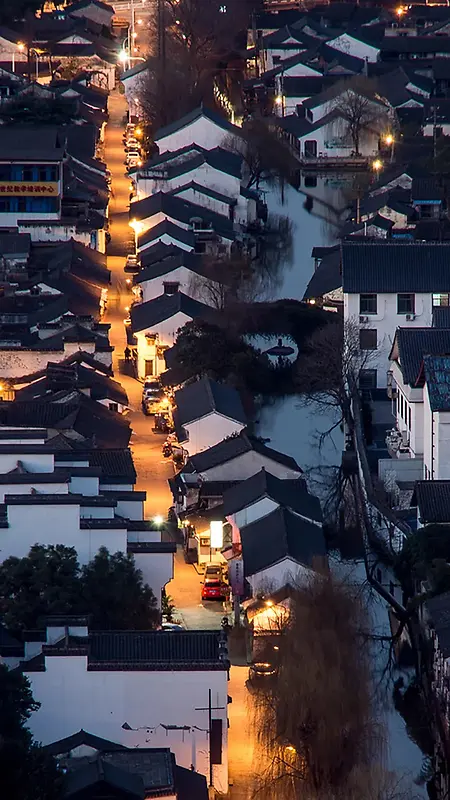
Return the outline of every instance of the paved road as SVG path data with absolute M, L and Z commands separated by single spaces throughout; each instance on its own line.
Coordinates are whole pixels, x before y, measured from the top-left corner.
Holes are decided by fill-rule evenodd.
M 126 253 L 130 251 L 130 229 L 128 223 L 128 210 L 130 185 L 125 173 L 122 137 L 126 107 L 123 95 L 114 90 L 109 101 L 109 119 L 105 139 L 105 156 L 112 178 L 112 194 L 109 207 L 111 241 L 108 247 L 107 265 L 111 272 L 111 286 L 105 321 L 111 323 L 110 340 L 115 349 L 113 361 L 115 376 L 127 392 L 131 408 L 129 417 L 133 430 L 131 445 L 138 478 L 136 488 L 148 492 L 145 513 L 146 519 L 158 514 L 165 516 L 173 500 L 166 481 L 173 473 L 172 465 L 161 455 L 162 436 L 153 433 L 151 418 L 143 416 L 140 407 L 142 384 L 122 371 L 124 350 L 126 343 L 124 320 L 131 296 L 125 282 L 124 265 Z M 232 666 L 229 689 L 233 702 L 229 709 L 230 721 L 229 741 L 230 779 L 233 784 L 230 793 L 231 800 L 246 800 L 250 799 L 249 776 L 252 772 L 253 744 L 248 703 L 249 698 L 245 685 L 248 671 L 246 666 Z M 201 576 L 193 565 L 186 563 L 180 547 L 175 557 L 175 577 L 168 587 L 168 592 L 173 598 L 180 619 L 187 628 L 218 629 L 224 612 L 221 603 L 201 603 Z M 245 663 L 242 659 L 236 658 L 237 663 Z

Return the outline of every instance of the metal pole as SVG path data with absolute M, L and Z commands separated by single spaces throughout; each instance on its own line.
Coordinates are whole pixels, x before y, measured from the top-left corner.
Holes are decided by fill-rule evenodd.
M 35 50 L 36 66 L 36 80 L 38 83 L 39 73 L 39 58 L 37 53 Z
M 14 74 L 15 70 L 15 53 L 13 50 L 12 55 L 12 71 Z
M 129 53 L 131 57 L 133 51 L 132 48 L 134 48 L 134 39 L 135 27 L 134 4 L 134 0 L 131 0 L 130 8 L 131 10 L 131 23 L 130 27 L 131 35 L 131 40 L 129 48 Z
M 208 713 L 208 718 L 209 740 L 209 786 L 212 787 L 213 785 L 213 775 L 212 752 L 211 742 L 212 726 L 212 692 L 209 688 Z

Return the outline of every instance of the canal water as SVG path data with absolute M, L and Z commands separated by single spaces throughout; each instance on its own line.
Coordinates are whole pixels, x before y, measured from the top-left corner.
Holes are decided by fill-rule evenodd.
M 346 204 L 345 191 L 352 182 L 345 176 L 319 176 L 315 182 L 312 176 L 303 175 L 300 192 L 287 186 L 282 200 L 279 189 L 268 190 L 265 197 L 269 214 L 288 216 L 292 223 L 292 249 L 272 289 L 272 294 L 261 299 L 275 299 L 286 298 L 301 299 L 314 270 L 314 264 L 311 253 L 313 247 L 330 245 L 336 242 L 337 225 Z M 343 434 L 338 426 L 319 448 L 319 436 L 336 422 L 332 414 L 305 403 L 300 396 L 292 396 L 262 407 L 256 433 L 268 440 L 269 446 L 293 456 L 305 471 L 312 490 L 323 498 L 326 494 L 340 461 L 343 447 Z M 409 737 L 403 720 L 394 707 L 392 699 L 393 680 L 398 677 L 398 673 L 384 678 L 376 702 L 379 716 L 385 724 L 387 743 L 387 765 L 401 781 L 401 787 L 409 790 L 409 799 L 428 797 L 425 788 L 416 784 L 415 780 L 419 773 L 423 762 L 423 756 L 419 748 Z M 386 604 L 367 590 L 367 602 L 373 622 L 373 632 L 379 636 L 390 634 L 389 622 Z M 365 587 L 365 571 L 362 561 L 346 562 L 339 560 L 334 562 L 334 569 L 340 573 L 344 572 L 361 587 Z M 375 684 L 384 675 L 388 652 L 386 644 L 376 643 L 373 657 Z M 264 342 L 264 350 L 276 343 L 275 339 L 271 343 Z M 307 195 L 313 198 L 312 209 L 310 201 L 304 206 Z

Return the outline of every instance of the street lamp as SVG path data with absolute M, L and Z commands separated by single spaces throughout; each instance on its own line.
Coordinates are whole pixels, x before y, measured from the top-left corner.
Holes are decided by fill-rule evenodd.
M 372 168 L 377 175 L 378 175 L 383 165 L 381 160 L 379 159 L 375 159 L 372 163 Z

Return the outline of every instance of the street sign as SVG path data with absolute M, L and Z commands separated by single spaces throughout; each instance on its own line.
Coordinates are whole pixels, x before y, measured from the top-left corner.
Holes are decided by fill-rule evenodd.
M 236 596 L 242 596 L 244 593 L 244 567 L 242 559 L 233 559 L 228 563 L 230 581 L 233 595 Z

